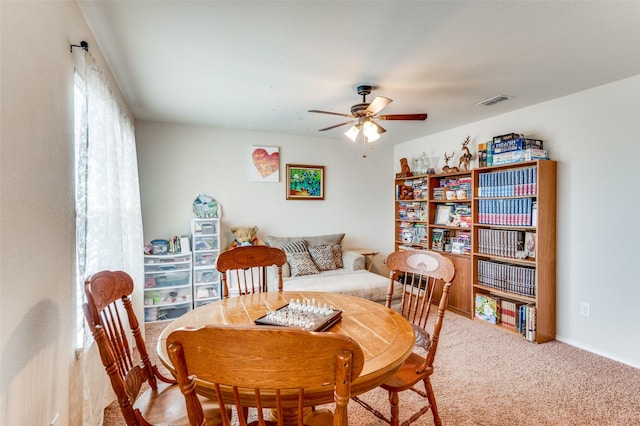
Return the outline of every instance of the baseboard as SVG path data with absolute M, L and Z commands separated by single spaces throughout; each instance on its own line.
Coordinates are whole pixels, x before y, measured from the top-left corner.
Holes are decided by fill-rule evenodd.
M 561 336 L 556 336 L 556 340 L 569 345 L 586 351 L 603 357 L 612 360 L 629 366 L 640 370 L 640 365 L 629 360 L 617 357 L 607 353 L 604 353 L 592 347 L 587 346 L 573 340 L 565 338 Z

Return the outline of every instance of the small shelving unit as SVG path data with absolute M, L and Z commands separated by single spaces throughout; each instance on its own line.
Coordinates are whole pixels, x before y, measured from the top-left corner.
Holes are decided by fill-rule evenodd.
M 429 176 L 429 213 L 428 217 L 429 239 L 428 249 L 440 252 L 452 262 L 456 272 L 453 280 L 449 298 L 449 309 L 460 314 L 468 317 L 472 316 L 473 309 L 470 301 L 471 287 L 470 283 L 471 263 L 472 215 L 473 206 L 472 187 L 472 175 L 470 170 L 461 172 L 434 174 Z
M 439 210 L 438 205 L 464 206 L 469 210 L 473 202 L 472 197 L 465 195 L 471 191 L 466 190 L 464 199 L 454 199 L 439 199 L 434 196 L 433 188 L 440 188 L 445 181 L 451 183 L 451 190 L 456 190 L 453 186 L 453 181 L 466 180 L 469 190 L 472 185 L 468 182 L 472 172 L 440 174 L 420 175 L 395 179 L 395 211 L 394 215 L 395 225 L 395 250 L 410 249 L 422 249 L 429 250 L 433 249 L 433 229 L 443 229 L 458 239 L 461 232 L 466 232 L 471 236 L 471 226 L 464 228 L 437 224 L 436 215 Z M 470 302 L 470 252 L 456 254 L 445 251 L 443 246 L 440 251 L 452 261 L 456 271 L 449 299 L 449 309 L 463 315 L 469 317 L 473 314 Z
M 395 250 L 408 247 L 422 249 L 428 247 L 428 174 L 395 179 Z
M 193 218 L 191 221 L 191 229 L 193 260 L 193 292 L 194 308 L 212 302 L 221 298 L 221 282 L 219 273 L 215 267 L 217 258 L 220 252 L 220 218 Z
M 192 260 L 191 253 L 176 253 L 178 254 L 144 255 L 144 314 L 145 322 L 150 322 L 175 319 L 192 309 L 192 283 L 191 266 Z

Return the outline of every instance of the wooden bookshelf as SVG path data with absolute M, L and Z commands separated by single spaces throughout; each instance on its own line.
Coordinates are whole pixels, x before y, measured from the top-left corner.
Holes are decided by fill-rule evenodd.
M 395 249 L 415 249 L 438 250 L 453 262 L 456 272 L 450 295 L 449 309 L 475 320 L 475 295 L 480 294 L 535 307 L 536 315 L 534 342 L 541 343 L 555 339 L 556 327 L 556 176 L 557 162 L 549 160 L 538 160 L 513 164 L 480 168 L 468 171 L 416 176 L 395 179 Z M 537 218 L 535 224 L 526 223 L 521 220 L 488 223 L 480 218 L 488 200 L 513 206 L 519 203 L 534 203 L 537 207 Z M 499 173 L 510 177 L 530 168 L 535 168 L 534 192 L 523 194 L 510 194 L 503 188 L 498 189 L 494 195 L 481 194 L 488 173 Z M 528 289 L 531 293 L 512 291 L 512 288 L 484 282 L 481 271 L 489 265 L 498 264 L 527 270 L 530 278 Z M 470 233 L 470 250 L 459 253 L 451 253 L 451 247 L 433 247 L 434 229 L 447 231 L 450 239 Z M 503 252 L 492 252 L 481 245 L 486 243 L 488 233 L 522 236 L 522 245 Z M 438 206 L 450 206 L 454 213 L 459 206 L 466 206 L 471 214 L 468 226 L 444 224 L 442 220 L 447 209 Z M 446 193 L 449 183 L 457 180 L 470 181 L 470 190 L 462 197 L 448 198 Z M 523 257 L 524 245 L 527 233 L 535 238 L 535 257 L 529 256 Z M 412 228 L 415 233 L 410 241 L 403 241 L 403 229 Z M 499 324 L 493 326 L 505 331 L 520 335 L 519 330 Z M 402 192 L 410 188 L 421 188 L 408 196 Z M 441 194 L 439 187 L 444 187 L 444 198 Z M 489 325 L 486 321 L 477 320 Z
M 473 169 L 473 204 L 472 269 L 471 274 L 472 286 L 471 299 L 474 307 L 476 294 L 483 294 L 525 305 L 535 305 L 535 336 L 527 336 L 532 342 L 541 343 L 556 339 L 556 186 L 557 162 L 549 160 L 538 160 L 513 164 Z M 529 208 L 518 208 L 529 204 L 537 206 L 535 217 L 530 220 L 526 218 Z M 535 251 L 528 253 L 527 238 L 535 240 Z M 520 178 L 525 173 L 532 173 L 534 177 L 523 182 Z M 497 324 L 499 328 L 520 334 L 520 331 Z M 507 206 L 500 211 L 492 210 L 497 205 Z M 527 185 L 530 189 L 520 190 L 512 188 Z

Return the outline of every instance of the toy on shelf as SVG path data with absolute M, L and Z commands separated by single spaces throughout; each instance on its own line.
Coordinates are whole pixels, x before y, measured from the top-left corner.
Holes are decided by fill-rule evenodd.
M 470 136 L 467 136 L 462 144 L 462 150 L 463 152 L 459 160 L 458 169 L 465 171 L 469 170 L 469 166 L 472 159 L 472 155 L 468 147 L 470 140 Z
M 237 227 L 233 227 L 229 230 L 234 236 L 234 240 L 226 249 L 228 250 L 239 246 L 243 246 L 264 245 L 264 244 L 257 236 L 257 231 L 260 229 L 256 226 L 239 226 Z
M 193 204 L 193 211 L 197 218 L 219 218 L 221 215 L 221 211 L 218 204 L 214 198 L 206 194 L 200 193 L 194 201 Z
M 454 151 L 449 157 L 445 151 L 444 157 L 445 159 L 445 165 L 442 170 L 443 173 L 450 173 L 457 172 L 459 171 L 458 167 L 452 166 L 454 167 L 449 166 L 449 160 L 455 155 Z

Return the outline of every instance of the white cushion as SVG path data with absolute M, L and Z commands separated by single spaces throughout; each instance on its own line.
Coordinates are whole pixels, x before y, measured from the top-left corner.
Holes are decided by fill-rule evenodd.
M 312 291 L 338 293 L 360 297 L 384 304 L 388 290 L 389 278 L 365 270 L 351 271 L 343 269 L 337 269 L 330 271 L 324 271 L 320 274 L 303 276 L 286 279 L 284 282 L 284 291 Z M 401 297 L 401 289 L 399 284 L 394 287 L 394 299 Z

